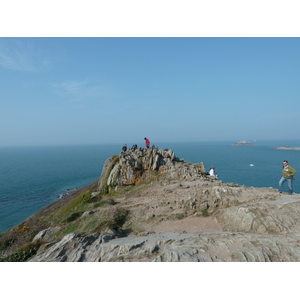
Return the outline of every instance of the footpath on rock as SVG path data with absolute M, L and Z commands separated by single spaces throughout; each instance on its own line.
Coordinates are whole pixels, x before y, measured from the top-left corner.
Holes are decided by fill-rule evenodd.
M 135 262 L 143 261 L 160 262 L 229 262 L 238 261 L 243 262 L 300 261 L 300 195 L 279 194 L 275 188 L 258 188 L 242 186 L 232 183 L 223 183 L 207 175 L 203 161 L 193 164 L 178 158 L 172 150 L 152 147 L 148 149 L 142 148 L 125 152 L 107 159 L 104 165 L 100 179 L 96 182 L 76 191 L 41 210 L 21 224 L 1 236 L 2 254 L 2 261 L 12 261 L 14 257 L 28 256 L 22 261 L 42 262 L 65 261 L 100 262 L 122 261 Z

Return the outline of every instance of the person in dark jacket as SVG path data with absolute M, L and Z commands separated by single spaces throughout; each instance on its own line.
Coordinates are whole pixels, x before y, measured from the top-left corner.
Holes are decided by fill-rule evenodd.
M 122 148 L 122 152 L 126 152 L 127 150 L 127 145 L 125 143 L 124 146 Z

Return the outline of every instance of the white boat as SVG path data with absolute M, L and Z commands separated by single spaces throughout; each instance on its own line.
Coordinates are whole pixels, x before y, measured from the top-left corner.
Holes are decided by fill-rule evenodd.
M 251 167 L 255 166 L 253 165 L 255 164 L 250 164 Z

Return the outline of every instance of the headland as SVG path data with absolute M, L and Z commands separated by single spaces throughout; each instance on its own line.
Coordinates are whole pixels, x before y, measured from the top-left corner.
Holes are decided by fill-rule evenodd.
M 154 146 L 148 149 L 141 148 L 114 155 L 105 161 L 100 179 L 84 187 L 70 192 L 69 194 L 44 208 L 17 226 L 1 235 L 0 239 L 1 261 L 59 262 L 190 262 L 251 262 L 300 261 L 300 195 L 279 194 L 275 188 L 258 188 L 242 186 L 232 183 L 224 183 L 207 175 L 204 162 L 190 163 L 177 157 L 171 149 L 159 149 Z

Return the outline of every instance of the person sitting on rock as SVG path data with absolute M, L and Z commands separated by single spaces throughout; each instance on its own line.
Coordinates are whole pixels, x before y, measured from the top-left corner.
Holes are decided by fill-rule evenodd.
M 218 177 L 217 173 L 215 172 L 215 168 L 216 167 L 212 166 L 209 171 L 209 175 L 215 177 L 216 180 Z
M 133 149 L 133 151 L 137 149 L 137 144 L 134 144 L 131 149 L 132 151 Z

